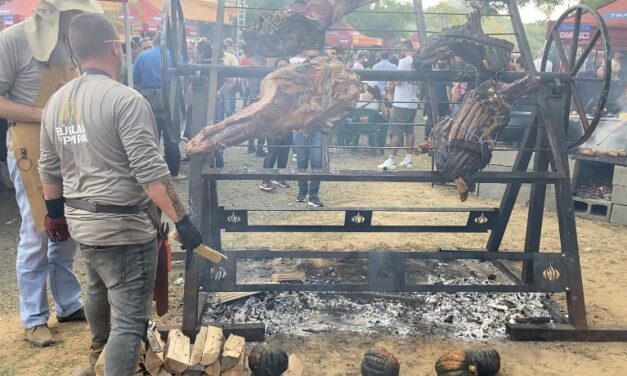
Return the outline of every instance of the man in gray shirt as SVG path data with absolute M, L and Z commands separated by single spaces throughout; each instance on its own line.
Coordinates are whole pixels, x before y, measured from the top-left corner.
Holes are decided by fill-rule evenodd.
M 23 22 L 8 28 L 0 33 L 0 116 L 14 123 L 9 130 L 9 147 L 7 161 L 21 216 L 20 238 L 17 250 L 16 270 L 20 296 L 19 301 L 20 318 L 24 326 L 27 340 L 37 346 L 53 345 L 54 340 L 47 324 L 50 315 L 46 285 L 49 277 L 51 292 L 55 302 L 55 313 L 59 322 L 84 320 L 83 305 L 79 298 L 81 290 L 79 282 L 72 270 L 75 251 L 75 243 L 62 237 L 50 242 L 44 223 L 46 208 L 37 171 L 37 162 L 39 154 L 39 130 L 43 107 L 51 94 L 64 83 L 78 74 L 78 70 L 72 64 L 66 40 L 69 22 L 72 16 L 80 12 L 102 13 L 102 7 L 94 0 L 42 0 L 32 16 Z
M 46 201 L 58 203 L 62 212 L 64 199 L 69 232 L 79 245 L 85 260 L 88 278 L 85 310 L 91 333 L 90 366 L 82 371 L 81 375 L 93 375 L 93 365 L 106 345 L 104 368 L 105 374 L 119 376 L 134 375 L 138 360 L 140 347 L 150 315 L 157 260 L 156 230 L 152 222 L 158 222 L 159 218 L 148 217 L 154 203 L 174 222 L 185 249 L 192 250 L 201 244 L 202 237 L 190 220 L 176 192 L 167 166 L 159 150 L 155 121 L 148 102 L 137 92 L 114 80 L 121 76 L 123 53 L 116 29 L 107 19 L 100 15 L 82 14 L 72 20 L 69 33 L 70 44 L 84 74 L 66 84 L 51 97 L 44 110 L 41 134 L 41 155 L 39 166 Z

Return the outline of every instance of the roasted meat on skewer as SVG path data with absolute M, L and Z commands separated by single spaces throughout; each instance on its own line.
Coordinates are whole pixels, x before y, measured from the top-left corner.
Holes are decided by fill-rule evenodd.
M 503 130 L 510 120 L 510 110 L 513 102 L 527 95 L 539 86 L 539 78 L 528 75 L 523 78 L 508 84 L 501 83 L 490 80 L 483 83 L 476 89 L 468 92 L 465 96 L 459 111 L 450 117 L 443 118 L 436 125 L 432 134 L 432 139 L 417 149 L 423 152 L 433 146 L 435 150 L 435 163 L 438 170 L 449 179 L 454 179 L 460 196 L 461 201 L 466 201 L 469 192 L 474 190 L 474 183 L 471 178 L 476 172 L 488 165 L 490 159 L 495 137 Z
M 190 154 L 206 153 L 216 148 L 223 149 L 251 138 L 278 138 L 288 131 L 318 127 L 332 127 L 335 122 L 355 107 L 362 85 L 358 76 L 334 58 L 326 57 L 317 57 L 311 61 L 300 65 L 291 65 L 280 68 L 266 76 L 261 83 L 260 100 L 217 124 L 206 126 L 186 144 L 185 149 Z
M 251 55 L 256 54 L 268 57 L 293 56 L 304 50 L 319 49 L 324 46 L 325 30 L 346 15 L 362 6 L 375 2 L 377 0 L 298 0 L 286 8 L 276 11 L 258 11 L 259 17 L 257 22 L 247 27 L 243 33 L 245 44 L 244 50 Z
M 426 41 L 414 57 L 414 66 L 416 70 L 424 69 L 441 60 L 447 60 L 456 55 L 473 66 L 479 71 L 496 71 L 508 69 L 511 52 L 514 46 L 511 42 L 484 34 L 481 25 L 481 14 L 479 8 L 475 8 L 473 12 L 468 15 L 468 20 L 466 24 L 445 29 L 428 37 Z

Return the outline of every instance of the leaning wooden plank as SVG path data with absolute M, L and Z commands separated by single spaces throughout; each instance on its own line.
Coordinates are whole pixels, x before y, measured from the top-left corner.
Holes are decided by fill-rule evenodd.
M 177 374 L 186 370 L 190 356 L 190 339 L 177 329 L 173 329 L 169 332 L 166 349 L 164 365 L 169 372 Z
M 207 327 L 206 337 L 203 348 L 200 363 L 202 365 L 207 366 L 212 364 L 219 360 L 220 355 L 224 338 L 223 329 L 218 327 L 212 326 Z
M 102 351 L 94 366 L 94 371 L 97 376 L 104 376 L 104 370 L 105 356 L 106 346 Z
M 231 334 L 228 338 L 224 345 L 221 360 L 221 370 L 224 371 L 229 369 L 233 367 L 243 360 L 240 359 L 243 354 L 245 355 L 245 339 L 239 336 Z
M 300 360 L 295 354 L 290 354 L 289 356 L 288 365 L 288 369 L 280 376 L 303 376 L 304 372 L 304 368 L 301 361 Z
M 221 369 L 219 360 L 216 360 L 215 362 L 207 366 L 204 371 L 204 374 L 208 376 L 220 376 Z
M 220 292 L 216 293 L 216 297 L 219 303 L 225 303 L 243 298 L 261 293 L 260 291 L 255 291 L 257 292 Z
M 208 328 L 202 325 L 196 337 L 191 354 L 189 362 L 190 365 L 200 364 L 202 357 L 205 345 L 205 340 L 206 342 Z
M 212 262 L 217 264 L 228 258 L 223 254 L 214 249 L 203 244 L 202 244 L 193 251 L 202 257 L 207 259 Z M 177 231 L 171 231 L 169 238 L 181 245 L 180 237 Z
M 271 280 L 274 282 L 278 282 L 299 281 L 304 281 L 305 277 L 305 273 L 302 271 L 295 271 L 293 272 L 276 272 L 272 274 Z

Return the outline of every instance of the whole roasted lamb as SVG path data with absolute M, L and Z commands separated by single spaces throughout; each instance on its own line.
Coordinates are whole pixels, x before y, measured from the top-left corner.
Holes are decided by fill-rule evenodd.
M 375 2 L 377 0 L 298 0 L 286 8 L 276 11 L 259 11 L 259 18 L 257 22 L 247 27 L 243 33 L 245 44 L 244 48 L 247 54 L 251 55 L 255 54 L 268 57 L 293 56 L 305 50 L 318 49 L 324 47 L 325 30 L 344 16 L 362 6 Z
M 468 92 L 463 99 L 460 110 L 452 116 L 440 120 L 434 128 L 431 139 L 420 147 L 423 152 L 433 147 L 435 148 L 435 164 L 438 171 L 448 178 L 455 181 L 461 201 L 466 201 L 469 192 L 474 191 L 474 183 L 472 178 L 475 173 L 488 165 L 496 136 L 503 130 L 510 120 L 510 110 L 513 102 L 526 96 L 539 85 L 539 77 L 527 75 L 523 78 L 508 84 L 490 80 L 483 83 L 476 89 Z
M 297 65 L 290 65 L 280 68 L 266 76 L 261 83 L 260 100 L 217 124 L 206 126 L 186 144 L 185 149 L 190 154 L 204 153 L 234 145 L 251 138 L 278 138 L 289 131 L 319 127 L 332 127 L 334 123 L 354 108 L 359 96 L 361 85 L 359 77 L 335 58 L 325 57 L 318 57 L 308 62 Z
M 468 16 L 468 20 L 466 24 L 449 28 L 429 36 L 414 57 L 414 66 L 418 71 L 428 67 L 440 60 L 447 60 L 454 56 L 458 56 L 468 63 L 472 65 L 479 71 L 490 71 L 494 72 L 508 68 L 511 52 L 514 46 L 511 42 L 484 34 L 481 24 L 481 12 L 477 6 L 473 5 L 474 9 Z

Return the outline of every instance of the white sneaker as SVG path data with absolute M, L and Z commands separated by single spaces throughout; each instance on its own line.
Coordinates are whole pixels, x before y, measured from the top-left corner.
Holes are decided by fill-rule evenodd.
M 412 167 L 412 161 L 411 156 L 407 155 L 406 155 L 404 159 L 399 164 L 401 167 L 410 168 Z
M 394 159 L 391 155 L 386 161 L 376 167 L 380 168 L 378 169 L 387 170 L 392 170 L 396 169 L 396 165 L 395 158 Z

